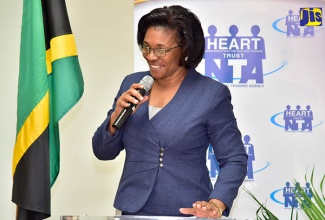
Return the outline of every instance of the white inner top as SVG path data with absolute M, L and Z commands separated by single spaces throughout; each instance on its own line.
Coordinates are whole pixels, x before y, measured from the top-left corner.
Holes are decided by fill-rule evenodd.
M 149 121 L 153 116 L 154 118 L 154 114 L 155 115 L 163 108 L 159 108 L 155 107 L 149 105 Z

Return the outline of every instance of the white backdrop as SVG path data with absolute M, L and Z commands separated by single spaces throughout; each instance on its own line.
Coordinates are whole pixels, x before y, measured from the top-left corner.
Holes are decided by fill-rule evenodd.
M 279 1 L 255 0 L 224 0 L 220 1 L 206 0 L 151 0 L 135 5 L 134 29 L 137 30 L 137 23 L 142 15 L 157 7 L 178 4 L 188 8 L 200 18 L 206 39 L 210 38 L 205 57 L 197 69 L 201 74 L 209 76 L 227 85 L 232 92 L 234 109 L 247 151 L 251 160 L 249 173 L 243 185 L 249 189 L 262 202 L 267 202 L 267 206 L 281 219 L 290 219 L 291 207 L 295 203 L 288 193 L 287 201 L 283 194 L 283 188 L 290 182 L 291 191 L 295 189 L 293 179 L 297 180 L 303 188 L 307 182 L 304 178 L 306 171 L 310 174 L 311 169 L 315 164 L 315 175 L 314 180 L 318 189 L 321 177 L 325 174 L 324 150 L 325 138 L 325 128 L 323 122 L 325 118 L 325 101 L 324 97 L 325 89 L 324 63 L 325 51 L 325 26 L 308 28 L 307 35 L 303 35 L 305 27 L 300 26 L 299 8 L 320 8 L 325 9 L 325 1 L 310 1 L 288 0 Z M 258 207 L 248 195 L 241 189 L 232 210 L 231 217 L 240 218 L 254 218 Z M 135 71 L 148 70 L 147 65 L 137 47 L 136 38 L 134 42 Z M 300 219 L 307 219 L 300 207 L 298 207 Z M 285 129 L 285 124 L 297 122 L 297 126 L 292 125 Z M 211 180 L 216 181 L 211 168 Z M 223 67 L 223 62 L 227 63 L 228 70 Z M 289 105 L 290 111 L 284 114 Z M 209 168 L 211 163 L 207 154 Z M 306 128 L 302 129 L 304 122 Z

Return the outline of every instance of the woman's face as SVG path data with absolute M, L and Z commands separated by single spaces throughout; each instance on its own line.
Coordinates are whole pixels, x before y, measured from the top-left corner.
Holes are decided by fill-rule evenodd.
M 178 66 L 181 55 L 181 47 L 177 47 L 167 52 L 166 56 L 162 57 L 156 56 L 152 50 L 149 54 L 143 54 L 143 56 L 147 61 L 151 73 L 153 77 L 156 80 L 172 79 L 184 73 L 186 70 L 184 66 Z M 157 48 L 163 48 L 165 49 L 175 47 L 180 45 L 176 42 L 177 37 L 176 32 L 172 30 L 166 29 L 162 27 L 149 27 L 146 33 L 144 38 L 143 45 L 147 46 L 154 49 Z

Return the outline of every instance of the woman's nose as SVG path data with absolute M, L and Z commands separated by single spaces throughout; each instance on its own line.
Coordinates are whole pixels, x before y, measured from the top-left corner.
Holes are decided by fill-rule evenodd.
M 151 51 L 147 54 L 143 56 L 148 60 L 155 60 L 159 58 L 159 57 L 155 55 L 153 50 L 149 50 Z

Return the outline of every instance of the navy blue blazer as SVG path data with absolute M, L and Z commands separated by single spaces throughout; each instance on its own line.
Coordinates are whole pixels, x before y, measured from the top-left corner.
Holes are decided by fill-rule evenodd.
M 126 157 L 123 171 L 114 202 L 114 207 L 120 210 L 133 213 L 142 210 L 157 215 L 174 216 L 181 215 L 178 208 L 191 207 L 194 202 L 215 198 L 224 202 L 228 206 L 223 215 L 228 216 L 234 200 L 247 173 L 247 157 L 233 111 L 230 91 L 226 86 L 208 77 L 203 76 L 194 69 L 190 69 L 172 100 L 150 120 L 148 114 L 148 102 L 144 102 L 113 137 L 106 131 L 112 110 L 109 111 L 105 120 L 96 131 L 93 137 L 93 151 L 96 157 L 101 160 L 111 160 L 117 157 L 121 151 L 125 149 Z M 213 147 L 220 169 L 216 183 L 212 186 L 206 164 L 207 150 L 210 143 Z M 146 75 L 150 75 L 150 72 L 138 72 L 125 77 L 113 105 L 114 110 L 117 98 L 125 91 L 134 83 L 138 83 Z

